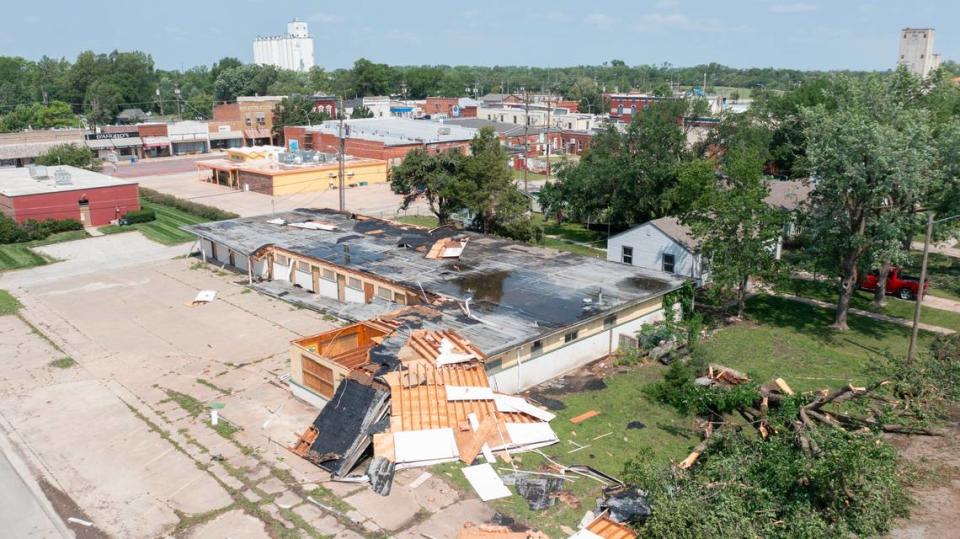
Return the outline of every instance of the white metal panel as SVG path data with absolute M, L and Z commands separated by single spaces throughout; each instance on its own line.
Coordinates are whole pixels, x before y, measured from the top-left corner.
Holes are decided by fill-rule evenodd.
M 489 463 L 466 467 L 462 469 L 464 475 L 482 501 L 487 501 L 511 496 L 510 490 L 505 485 L 494 469 Z
M 306 290 L 313 291 L 313 286 L 312 275 L 298 270 L 297 269 L 294 273 L 295 284 L 299 285 Z
M 395 458 L 397 463 L 405 462 L 436 461 L 459 458 L 459 452 L 452 428 L 444 428 L 416 431 L 405 431 L 393 433 Z
M 245 273 L 248 271 L 248 256 L 234 252 L 234 263 L 235 267 Z
M 551 421 L 557 416 L 549 412 L 531 404 L 521 397 L 517 397 L 506 395 L 495 395 L 494 398 L 497 410 L 501 412 L 515 412 L 524 413 L 542 421 Z
M 212 256 L 213 249 L 211 241 L 205 238 L 200 238 L 200 248 L 205 258 L 210 259 Z
M 326 280 L 321 278 L 319 282 L 319 295 L 323 297 L 329 298 L 334 300 L 338 299 L 338 290 L 337 283 L 333 281 Z
M 216 258 L 219 262 L 224 263 L 229 263 L 229 257 L 230 249 L 223 245 L 217 243 L 216 248 Z
M 524 446 L 537 446 L 548 445 L 560 441 L 548 423 L 544 422 L 538 423 L 506 423 L 505 425 L 512 442 L 511 446 L 523 447 Z
M 273 278 L 274 280 L 289 281 L 290 270 L 290 266 L 279 264 L 276 260 L 274 261 Z
M 361 303 L 365 303 L 364 291 L 355 289 L 348 287 L 345 288 L 344 298 L 346 302 Z

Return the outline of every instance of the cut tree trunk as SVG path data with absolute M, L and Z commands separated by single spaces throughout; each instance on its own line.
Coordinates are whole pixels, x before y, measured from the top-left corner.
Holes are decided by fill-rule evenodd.
M 879 272 L 877 285 L 875 289 L 873 302 L 876 307 L 882 307 L 886 305 L 886 281 L 892 265 L 888 262 L 884 262 L 881 267 Z

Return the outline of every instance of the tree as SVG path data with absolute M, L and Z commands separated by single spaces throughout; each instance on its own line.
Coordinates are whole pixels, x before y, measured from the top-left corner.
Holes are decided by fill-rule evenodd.
M 563 168 L 558 174 L 567 207 L 571 216 L 583 221 L 606 222 L 619 228 L 665 215 L 672 209 L 665 194 L 676 185 L 678 166 L 687 158 L 685 133 L 676 120 L 686 112 L 686 102 L 681 100 L 666 100 L 654 104 L 636 115 L 624 134 L 610 127 L 594 136 L 590 149 L 576 165 Z
M 356 119 L 373 118 L 374 114 L 370 109 L 362 105 L 357 105 L 359 106 L 354 107 L 350 115 L 350 119 Z
M 821 105 L 803 110 L 806 162 L 819 179 L 812 194 L 813 211 L 809 225 L 813 251 L 823 257 L 833 260 L 840 270 L 841 286 L 833 328 L 847 330 L 847 315 L 851 299 L 858 283 L 860 264 L 873 245 L 873 239 L 867 234 L 880 228 L 899 200 L 918 200 L 931 180 L 933 159 L 930 126 L 925 112 L 906 105 L 892 86 L 890 78 L 870 77 L 861 82 L 841 76 L 832 86 L 836 103 L 833 109 Z
M 361 58 L 355 61 L 352 71 L 352 84 L 355 95 L 359 97 L 383 95 L 389 93 L 390 85 L 393 77 L 392 68 L 385 64 L 380 64 L 372 62 L 364 58 Z
M 489 127 L 484 127 L 475 135 L 470 145 L 470 155 L 465 158 L 461 174 L 463 194 L 466 208 L 473 214 L 473 228 L 482 232 L 505 232 L 507 224 L 522 219 L 529 207 L 529 202 L 516 188 L 511 172 L 508 167 L 508 157 L 495 132 Z
M 783 228 L 779 213 L 766 204 L 765 199 L 769 192 L 761 176 L 763 161 L 760 149 L 746 146 L 730 149 L 725 159 L 723 176 L 719 177 L 702 165 L 690 165 L 686 170 L 692 173 L 689 179 L 699 184 L 700 193 L 692 204 L 690 210 L 681 217 L 681 222 L 690 227 L 692 233 L 700 242 L 700 252 L 709 265 L 712 284 L 723 290 L 734 290 L 737 303 L 737 318 L 744 316 L 747 289 L 751 277 L 771 277 L 776 270 L 775 247 Z
M 217 101 L 233 101 L 238 96 L 268 95 L 268 87 L 277 80 L 278 70 L 274 67 L 248 64 L 222 70 L 217 77 L 214 86 L 214 96 Z
M 282 145 L 284 138 L 283 131 L 285 126 L 298 126 L 318 124 L 329 119 L 329 114 L 316 110 L 314 101 L 308 97 L 299 95 L 282 98 L 280 103 L 275 106 L 273 113 L 273 135 Z
M 37 157 L 34 161 L 36 164 L 45 166 L 66 165 L 96 171 L 100 170 L 102 164 L 100 160 L 95 158 L 91 150 L 85 146 L 70 143 L 54 146 L 46 152 Z
M 401 209 L 406 210 L 415 201 L 421 199 L 425 200 L 441 226 L 448 224 L 452 214 L 466 207 L 461 197 L 460 180 L 464 156 L 459 150 L 455 149 L 448 152 L 433 154 L 422 148 L 418 148 L 406 154 L 402 163 L 391 170 L 391 187 L 393 192 L 403 196 Z

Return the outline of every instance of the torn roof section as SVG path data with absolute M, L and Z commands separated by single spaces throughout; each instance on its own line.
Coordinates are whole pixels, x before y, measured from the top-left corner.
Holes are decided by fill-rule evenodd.
M 456 460 L 472 463 L 482 451 L 489 460 L 495 459 L 493 451 L 524 451 L 551 444 L 558 440 L 548 423 L 554 416 L 519 397 L 495 394 L 490 387 L 483 363 L 485 357 L 480 350 L 453 330 L 432 328 L 408 329 L 402 323 L 413 315 L 421 322 L 429 309 L 413 306 L 386 317 L 324 333 L 319 336 L 316 352 L 354 365 L 351 375 L 339 384 L 333 396 L 292 450 L 337 476 L 346 475 L 373 445 L 373 454 L 396 464 L 397 469 Z M 359 364 L 366 354 L 369 363 Z M 350 334 L 348 341 L 337 336 Z
M 272 216 L 251 217 L 184 227 L 189 231 L 249 256 L 271 245 L 311 259 L 383 278 L 420 295 L 420 290 L 445 299 L 449 304 L 440 308 L 453 319 L 452 328 L 491 355 L 603 313 L 654 298 L 679 287 L 683 280 L 673 275 L 480 234 L 458 231 L 448 227 L 429 229 L 324 209 L 301 209 Z M 340 307 L 337 314 L 356 320 L 368 319 L 369 305 Z M 291 223 L 320 222 L 333 230 L 314 230 L 291 226 Z M 364 310 L 364 315 L 351 316 L 351 310 Z M 429 253 L 440 254 L 437 258 L 427 258 Z

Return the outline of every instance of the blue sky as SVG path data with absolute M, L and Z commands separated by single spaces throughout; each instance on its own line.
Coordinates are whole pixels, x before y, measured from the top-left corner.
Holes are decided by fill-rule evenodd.
M 394 64 L 561 65 L 597 64 L 617 57 L 630 64 L 669 63 L 682 66 L 714 62 L 740 67 L 786 67 L 806 69 L 887 69 L 895 63 L 898 29 L 907 26 L 934 26 L 937 30 L 936 48 L 947 59 L 960 59 L 960 1 L 828 0 L 585 0 L 455 2 L 429 0 L 404 2 L 361 0 L 333 2 L 325 0 L 167 0 L 158 3 L 108 0 L 47 0 L 41 4 L 12 0 L 5 5 L 0 41 L 0 55 L 65 57 L 72 60 L 79 51 L 142 50 L 152 54 L 158 67 L 170 69 L 211 63 L 225 55 L 251 61 L 253 37 L 281 33 L 293 17 L 308 21 L 315 39 L 317 63 L 329 69 L 349 66 L 358 57 Z

